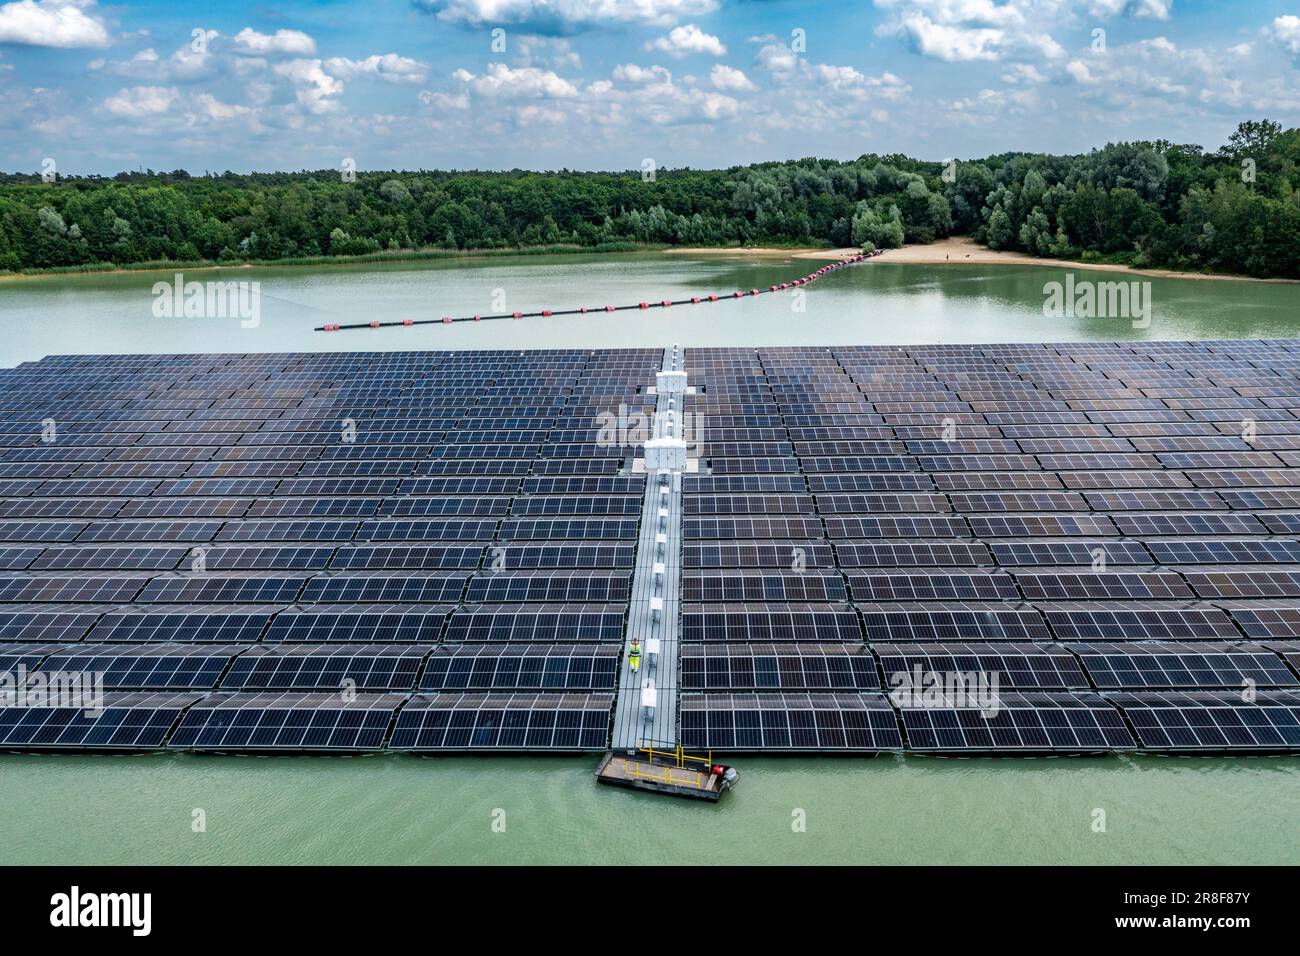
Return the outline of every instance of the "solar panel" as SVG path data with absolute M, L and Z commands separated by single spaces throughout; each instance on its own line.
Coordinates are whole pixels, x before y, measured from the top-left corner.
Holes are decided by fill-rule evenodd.
M 507 644 L 445 645 L 434 650 L 420 681 L 419 689 L 428 692 L 462 690 L 493 691 L 613 691 L 616 686 L 616 676 L 621 646 L 617 644 Z
M 709 445 L 682 483 L 680 606 L 680 686 L 707 701 L 691 732 L 746 750 L 770 738 L 774 750 L 836 748 L 855 707 L 782 705 L 766 730 L 761 713 L 785 694 L 879 695 L 882 673 L 997 675 L 1003 695 L 1049 693 L 995 733 L 993 752 L 1036 749 L 1030 708 L 1073 732 L 1041 750 L 1127 749 L 1132 741 L 1077 737 L 1086 707 L 1061 706 L 1060 694 L 1210 688 L 1295 687 L 1297 652 L 1254 642 L 1300 644 L 1300 404 L 1287 343 L 1149 343 L 687 350 L 692 393 L 683 399 Z M 662 350 L 57 357 L 2 373 L 8 424 L 0 428 L 0 632 L 23 667 L 67 660 L 109 671 L 115 688 L 191 687 L 234 698 L 212 721 L 262 719 L 244 700 L 266 690 L 336 697 L 351 681 L 362 694 L 612 693 L 624 637 L 647 477 L 623 473 L 638 447 L 607 447 L 594 424 L 611 407 L 647 408 Z M 495 734 L 496 706 L 434 707 L 459 724 L 429 749 L 457 749 L 465 720 L 503 750 L 529 747 Z M 962 732 L 955 752 L 972 753 L 990 728 L 950 709 Z M 847 748 L 866 750 L 898 715 L 886 699 L 876 727 Z M 52 413 L 63 423 L 59 444 L 37 443 L 39 422 Z M 312 706 L 297 703 L 285 721 L 311 721 Z M 342 419 L 359 422 L 355 441 L 340 440 Z M 1240 438 L 1245 415 L 1256 421 L 1255 441 Z M 604 741 L 611 702 L 594 719 Z
M 850 609 L 829 605 L 767 604 L 682 604 L 681 635 L 684 641 L 742 641 L 750 643 L 782 643 L 790 641 L 816 641 L 822 643 L 857 642 L 861 641 L 861 631 L 856 614 Z
M 449 606 L 409 604 L 305 607 L 290 609 L 276 615 L 265 637 L 266 642 L 318 643 L 340 641 L 366 643 L 431 643 L 437 641 L 453 608 Z
M 259 692 L 255 693 L 214 693 L 200 700 L 187 711 L 166 745 L 172 749 L 227 751 L 290 750 L 351 752 L 377 750 L 382 746 L 396 710 L 406 699 L 400 694 Z
M 235 659 L 221 683 L 223 689 L 247 691 L 256 690 L 400 691 L 413 689 L 424 660 L 432 649 L 429 645 L 326 643 L 319 644 L 281 643 L 254 647 Z
M 1300 749 L 1300 692 L 1260 690 L 1247 700 L 1240 691 L 1150 691 L 1115 693 L 1109 699 L 1123 710 L 1144 747 L 1162 750 L 1209 750 L 1213 751 L 1260 750 L 1267 751 Z
M 778 644 L 686 644 L 682 645 L 680 679 L 683 690 L 707 691 L 786 690 L 878 690 L 881 686 L 875 659 L 865 645 L 796 643 Z
M 37 643 L 75 641 L 82 639 L 100 617 L 101 611 L 75 606 L 36 605 L 8 604 L 0 607 L 0 641 Z
M 1114 643 L 1095 642 L 1068 645 L 1070 651 L 1079 656 L 1094 686 L 1105 689 L 1189 688 L 1218 688 L 1277 687 L 1300 686 L 1300 681 L 1273 652 L 1257 645 L 1206 641 L 1193 643 L 1164 642 Z
M 902 741 L 894 711 L 882 695 L 874 693 L 768 693 L 764 694 L 682 693 L 680 703 L 682 745 L 689 749 L 715 751 L 872 751 L 901 749 Z
M 905 643 L 872 645 L 880 659 L 887 689 L 903 686 L 919 687 L 954 675 L 966 685 L 975 685 L 982 680 L 994 687 L 1012 690 L 1063 690 L 1073 688 L 1087 688 L 1089 684 L 1075 657 L 1067 650 L 1057 645 L 1022 643 L 951 642 L 947 643 Z
M 1042 604 L 1036 605 L 1049 622 L 1057 639 L 1064 641 L 1169 640 L 1234 639 L 1239 635 L 1226 615 L 1218 608 L 1210 606 L 1192 606 L 1171 602 L 1114 602 L 1095 604 L 1082 603 Z
M 1042 617 L 1035 609 L 996 603 L 950 602 L 945 604 L 915 603 L 883 604 L 863 603 L 858 605 L 866 630 L 866 639 L 871 642 L 911 641 L 933 643 L 951 641 L 1006 641 L 1011 642 L 1051 640 L 1051 633 Z
M 0 708 L 0 746 L 37 750 L 95 750 L 128 751 L 154 750 L 162 747 L 167 734 L 184 710 L 203 696 L 197 693 L 107 691 L 94 707 L 59 707 L 37 706 Z
M 512 642 L 555 641 L 596 642 L 622 641 L 626 608 L 622 605 L 539 605 L 470 605 L 456 611 L 450 618 L 445 639 L 450 642 L 508 641 Z
M 414 696 L 400 713 L 389 748 L 395 750 L 465 750 L 488 749 L 509 751 L 542 750 L 600 750 L 606 746 L 613 697 L 606 694 L 540 694 L 444 693 Z
M 247 645 L 231 645 L 150 643 L 146 644 L 82 644 L 57 651 L 49 656 L 39 669 L 43 673 L 95 674 L 104 688 L 115 690 L 193 690 L 214 688 L 232 659 L 247 649 Z
M 1001 692 L 983 699 L 980 694 L 958 694 L 934 703 L 928 697 L 904 697 L 900 709 L 909 749 L 920 751 L 966 752 L 971 753 L 1011 751 L 1030 752 L 1094 752 L 1135 749 L 1136 745 L 1118 710 L 1098 695 L 1086 692 Z

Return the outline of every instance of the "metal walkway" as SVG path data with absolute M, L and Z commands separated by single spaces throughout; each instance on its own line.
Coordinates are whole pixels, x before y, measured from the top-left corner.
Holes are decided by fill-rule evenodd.
M 620 664 L 619 691 L 615 707 L 611 749 L 629 751 L 651 739 L 659 745 L 676 746 L 678 738 L 679 595 L 682 521 L 682 471 L 658 473 L 647 468 L 647 482 L 623 655 Z M 657 393 L 653 433 L 655 437 L 680 436 L 684 400 Z M 675 346 L 664 351 L 663 371 L 681 370 L 681 351 Z M 631 670 L 628 651 L 634 638 L 640 643 L 641 657 L 639 670 Z

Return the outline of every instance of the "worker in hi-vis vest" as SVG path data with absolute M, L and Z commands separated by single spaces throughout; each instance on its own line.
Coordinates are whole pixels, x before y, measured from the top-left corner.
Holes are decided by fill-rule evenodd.
M 631 642 L 629 653 L 629 664 L 632 671 L 638 671 L 641 654 L 638 640 L 634 637 Z

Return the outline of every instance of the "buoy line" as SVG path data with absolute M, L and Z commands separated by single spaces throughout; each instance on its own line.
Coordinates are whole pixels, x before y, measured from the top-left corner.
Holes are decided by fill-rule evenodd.
M 331 323 L 316 327 L 315 331 L 334 331 L 369 328 L 401 327 L 468 322 L 606 313 L 718 302 L 774 293 L 806 285 L 831 272 L 878 256 L 882 250 L 874 251 L 842 259 L 822 267 L 807 275 L 761 289 L 740 290 L 724 294 L 711 294 L 676 300 L 644 301 L 636 304 L 587 307 L 529 312 L 516 311 L 509 313 L 452 317 L 447 315 L 437 319 L 411 319 L 349 323 Z

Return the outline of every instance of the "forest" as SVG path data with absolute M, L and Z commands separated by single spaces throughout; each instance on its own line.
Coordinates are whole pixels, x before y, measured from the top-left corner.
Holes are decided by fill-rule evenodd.
M 865 155 L 848 162 L 806 159 L 713 170 L 660 169 L 651 177 L 640 172 L 421 171 L 341 173 L 337 170 L 193 176 L 183 170 L 43 179 L 40 174 L 0 174 L 0 271 L 81 270 L 164 263 L 300 261 L 317 257 L 399 255 L 419 250 L 631 249 L 643 246 L 771 245 L 885 248 L 963 234 L 992 248 L 1023 251 L 1031 255 L 1263 277 L 1300 278 L 1300 131 L 1262 120 L 1243 122 L 1218 150 L 1160 140 L 1116 143 L 1079 155 L 1008 153 L 980 159 L 928 162 L 897 155 Z

